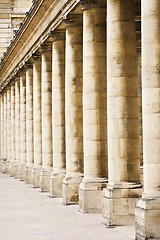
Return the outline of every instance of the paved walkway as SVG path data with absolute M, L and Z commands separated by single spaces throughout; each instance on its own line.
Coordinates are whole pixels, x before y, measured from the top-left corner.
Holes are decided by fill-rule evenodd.
M 12 178 L 5 174 L 0 173 L 0 240 L 134 240 L 134 227 L 128 227 L 108 228 L 102 223 L 102 218 L 100 214 L 82 214 L 78 212 L 78 206 L 63 206 L 60 199 L 49 198 L 47 193 L 40 193 L 38 189 L 31 188 L 31 186 Z

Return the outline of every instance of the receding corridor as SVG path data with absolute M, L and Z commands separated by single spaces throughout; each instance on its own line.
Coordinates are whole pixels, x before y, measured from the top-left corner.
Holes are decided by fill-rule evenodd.
M 52 239 L 57 240 L 129 240 L 134 239 L 134 227 L 118 227 L 109 229 L 102 223 L 102 218 L 100 214 L 82 214 L 78 212 L 78 206 L 63 206 L 60 198 L 52 198 L 48 197 L 48 193 L 40 193 L 38 188 L 36 189 L 16 179 L 12 178 L 5 174 L 0 173 L 0 240 L 30 240 L 34 239 L 41 240 L 48 240 Z

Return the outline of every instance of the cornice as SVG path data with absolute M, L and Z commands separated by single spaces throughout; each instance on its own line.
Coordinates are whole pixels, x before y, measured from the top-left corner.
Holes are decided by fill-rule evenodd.
M 63 17 L 67 15 L 71 11 L 73 10 L 80 0 L 65 0 L 61 1 L 57 0 L 36 0 L 27 14 L 15 36 L 1 61 L 0 70 L 0 92 L 4 88 L 25 64 L 40 47 L 50 36 L 50 32 L 58 27 L 62 21 Z M 40 32 L 40 35 L 36 34 Z M 33 29 L 33 31 L 30 30 Z M 42 21 L 39 20 L 44 20 Z

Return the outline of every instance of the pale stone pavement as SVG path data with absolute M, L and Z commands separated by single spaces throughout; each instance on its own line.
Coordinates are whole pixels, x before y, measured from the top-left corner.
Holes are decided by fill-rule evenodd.
M 34 189 L 30 186 L 16 179 L 12 178 L 5 174 L 0 173 L 0 240 L 65 240 L 134 240 L 134 227 L 127 227 L 107 228 L 102 222 L 102 218 L 100 214 L 82 214 L 78 212 L 78 206 L 63 206 L 60 199 L 55 199 L 48 197 L 49 193 L 40 193 L 38 189 Z

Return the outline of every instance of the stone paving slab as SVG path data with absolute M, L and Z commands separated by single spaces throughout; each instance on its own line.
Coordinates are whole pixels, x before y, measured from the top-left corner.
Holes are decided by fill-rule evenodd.
M 60 198 L 50 198 L 47 193 L 40 193 L 38 189 L 34 189 L 30 186 L 16 179 L 12 178 L 5 174 L 0 173 L 0 240 L 71 240 L 134 240 L 134 227 L 125 227 L 107 228 L 102 222 L 103 217 L 99 214 L 83 214 L 78 211 L 78 206 L 63 206 Z

